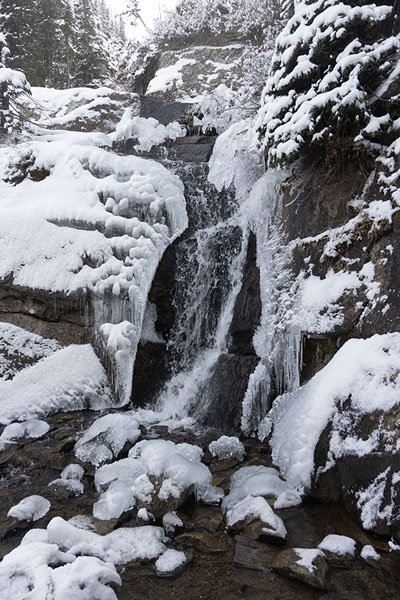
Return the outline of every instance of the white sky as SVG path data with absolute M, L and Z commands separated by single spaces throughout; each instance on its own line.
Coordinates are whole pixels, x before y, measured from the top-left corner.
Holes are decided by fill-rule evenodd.
M 158 17 L 164 8 L 173 8 L 176 4 L 178 0 L 139 0 L 139 3 L 142 17 L 147 26 L 150 27 L 154 19 Z M 127 34 L 132 37 L 137 38 L 141 38 L 145 37 L 145 31 L 143 26 L 139 23 L 136 27 L 131 28 L 127 25 Z M 125 6 L 125 0 L 107 0 L 107 1 L 111 8 L 114 16 L 123 11 Z

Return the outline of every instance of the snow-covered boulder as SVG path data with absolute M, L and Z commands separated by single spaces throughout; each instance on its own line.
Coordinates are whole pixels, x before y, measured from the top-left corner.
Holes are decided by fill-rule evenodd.
M 7 515 L 9 517 L 30 522 L 38 520 L 45 516 L 50 509 L 51 503 L 44 497 L 37 495 L 33 495 L 23 499 L 16 505 L 10 508 Z

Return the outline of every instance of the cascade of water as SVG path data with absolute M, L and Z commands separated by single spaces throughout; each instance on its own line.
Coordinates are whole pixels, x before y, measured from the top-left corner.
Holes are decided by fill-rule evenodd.
M 172 359 L 173 375 L 157 402 L 158 409 L 166 413 L 180 416 L 197 411 L 202 385 L 209 377 L 220 354 L 226 350 L 229 329 L 236 297 L 241 286 L 242 270 L 246 255 L 247 233 L 242 229 L 237 197 L 234 192 L 219 192 L 207 182 L 207 167 L 187 166 L 184 174 L 180 173 L 186 187 L 190 220 L 189 235 L 180 245 L 177 255 L 177 273 L 175 301 L 177 318 L 169 344 L 170 355 Z

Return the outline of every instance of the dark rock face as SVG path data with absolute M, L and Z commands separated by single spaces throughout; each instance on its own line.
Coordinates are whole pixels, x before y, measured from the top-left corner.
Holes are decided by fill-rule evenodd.
M 180 117 L 187 114 L 190 110 L 192 106 L 191 104 L 180 102 L 166 102 L 150 96 L 141 96 L 141 105 L 140 116 L 146 118 L 156 118 L 161 124 L 166 125 L 176 120 Z
M 204 425 L 214 426 L 218 423 L 218 427 L 227 433 L 240 433 L 241 408 L 243 399 L 247 388 L 249 376 L 254 370 L 258 362 L 258 358 L 254 356 L 243 356 L 231 354 L 222 354 L 218 360 L 213 373 L 206 385 L 203 394 L 208 406 L 207 414 L 204 420 Z
M 243 283 L 235 304 L 232 320 L 229 332 L 231 339 L 231 343 L 228 351 L 233 354 L 250 355 L 254 355 L 253 340 L 254 333 L 260 322 L 261 312 L 260 283 L 260 277 L 259 270 L 256 263 L 256 240 L 255 236 L 252 232 L 249 237 L 248 247 L 246 261 L 244 268 Z
M 94 322 L 92 309 L 88 297 L 80 295 L 68 296 L 61 294 L 51 294 L 45 291 L 24 288 L 13 285 L 12 277 L 0 281 L 0 321 L 10 323 L 47 338 L 57 339 L 62 345 L 77 343 L 87 343 L 91 341 L 93 321 Z
M 313 561 L 313 570 L 299 564 L 300 557 L 293 548 L 282 552 L 276 557 L 272 565 L 273 570 L 285 576 L 302 582 L 314 588 L 325 590 L 329 589 L 328 576 L 328 568 L 325 559 L 321 556 L 317 556 Z

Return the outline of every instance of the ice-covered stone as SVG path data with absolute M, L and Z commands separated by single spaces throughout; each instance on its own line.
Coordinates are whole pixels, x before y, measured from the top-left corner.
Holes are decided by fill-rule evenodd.
M 168 549 L 159 557 L 155 563 L 156 569 L 161 573 L 171 573 L 175 571 L 180 567 L 186 563 L 187 558 L 184 552 L 172 549 Z
M 21 423 L 12 423 L 6 426 L 0 436 L 0 450 L 4 448 L 6 444 L 15 442 L 22 437 L 27 437 L 33 439 L 39 438 L 40 437 L 47 433 L 50 427 L 45 421 L 38 419 L 30 419 Z
M 244 456 L 244 447 L 238 438 L 233 436 L 231 437 L 225 435 L 209 444 L 209 449 L 213 457 L 217 457 L 219 461 L 220 460 L 231 458 L 236 458 L 241 461 Z

